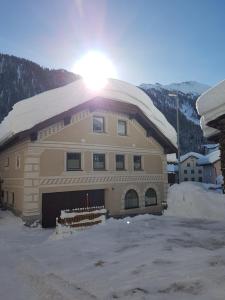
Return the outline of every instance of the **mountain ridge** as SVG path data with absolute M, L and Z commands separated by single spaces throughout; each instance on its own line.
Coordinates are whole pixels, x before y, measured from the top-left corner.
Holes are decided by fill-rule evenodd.
M 0 123 L 9 112 L 14 104 L 22 100 L 33 96 L 39 93 L 62 86 L 80 78 L 81 77 L 77 75 L 62 69 L 58 70 L 44 68 L 37 64 L 29 60 L 6 54 L 0 54 Z M 195 107 L 195 103 L 198 96 L 195 90 L 190 91 L 190 86 L 194 86 L 193 81 L 180 83 L 170 85 L 152 84 L 143 84 L 139 86 L 150 98 L 154 104 L 165 116 L 170 123 L 176 128 L 176 100 L 168 95 L 172 90 L 175 91 L 179 99 L 180 111 L 180 130 L 181 152 L 183 154 L 190 151 L 201 152 L 201 144 L 206 141 L 203 137 L 199 124 L 199 117 Z M 188 93 L 184 93 L 183 86 L 189 86 Z M 178 85 L 178 90 L 175 90 L 175 89 Z M 179 90 L 182 86 L 182 91 Z
M 151 89 L 149 88 L 160 90 L 162 89 L 170 91 L 176 91 L 181 92 L 185 94 L 192 94 L 198 96 L 200 95 L 208 89 L 210 88 L 210 86 L 206 84 L 195 81 L 184 81 L 186 82 L 182 82 L 167 84 L 162 84 L 158 83 L 152 84 L 148 84 L 144 83 L 140 85 L 140 87 L 146 90 L 147 89 Z
M 176 121 L 176 96 L 179 100 L 180 140 L 181 155 L 191 151 L 198 152 L 202 153 L 202 144 L 206 142 L 206 140 L 203 136 L 199 121 L 200 118 L 197 112 L 196 107 L 196 101 L 200 94 L 198 91 L 204 92 L 210 87 L 207 85 L 199 83 L 192 81 L 188 81 L 190 82 L 185 82 L 185 86 L 189 86 L 189 89 L 184 92 L 183 88 L 184 84 L 180 83 L 168 85 L 154 84 L 142 84 L 139 86 L 151 99 L 156 107 L 164 114 L 167 119 L 174 127 L 176 129 L 177 126 Z M 171 97 L 171 92 L 175 93 L 175 97 Z M 195 88 L 191 90 L 190 87 L 194 87 Z

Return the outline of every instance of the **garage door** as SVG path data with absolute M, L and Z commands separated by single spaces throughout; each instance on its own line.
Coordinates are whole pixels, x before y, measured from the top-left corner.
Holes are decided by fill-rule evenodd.
M 66 209 L 72 209 L 79 208 L 87 206 L 86 201 L 88 193 L 88 198 L 89 206 L 104 206 L 104 190 L 85 190 L 81 191 L 62 192 L 52 193 L 46 193 L 42 194 L 42 225 L 44 228 L 55 227 L 56 225 L 56 217 L 59 217 L 61 210 Z

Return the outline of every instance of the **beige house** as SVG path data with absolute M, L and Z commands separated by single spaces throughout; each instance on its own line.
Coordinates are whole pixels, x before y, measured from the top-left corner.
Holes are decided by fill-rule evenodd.
M 222 179 L 219 178 L 222 176 L 221 168 L 220 151 L 221 150 L 217 150 L 212 152 L 202 158 L 198 159 L 197 163 L 198 165 L 203 167 L 203 182 L 208 183 L 217 184 L 217 181 Z
M 161 214 L 163 207 L 162 202 L 166 201 L 167 189 L 167 168 L 166 154 L 176 152 L 176 132 L 160 112 L 156 109 L 147 95 L 136 87 L 118 80 L 109 80 L 107 85 L 102 91 L 94 92 L 87 90 L 83 81 L 79 80 L 63 87 L 43 93 L 31 98 L 17 103 L 7 117 L 0 126 L 0 172 L 2 201 L 18 215 L 28 222 L 38 219 L 42 221 L 43 227 L 50 227 L 55 225 L 55 220 L 62 209 L 92 206 L 104 205 L 111 216 L 119 216 L 143 213 Z
M 202 182 L 203 180 L 203 167 L 198 165 L 198 163 L 197 165 L 198 159 L 205 157 L 204 156 L 198 153 L 194 152 L 190 152 L 180 157 L 181 182 L 184 181 L 193 181 Z

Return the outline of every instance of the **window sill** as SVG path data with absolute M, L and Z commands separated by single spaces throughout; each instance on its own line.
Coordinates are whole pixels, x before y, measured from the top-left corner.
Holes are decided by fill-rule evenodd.
M 125 211 L 127 210 L 138 209 L 141 207 L 131 207 L 129 208 L 125 208 L 124 207 Z
M 93 171 L 108 171 L 105 169 L 93 169 Z
M 66 170 L 66 172 L 73 172 L 84 171 L 81 169 L 76 169 L 72 170 Z
M 100 132 L 96 131 L 92 131 L 92 134 L 108 134 L 108 132 L 104 131 L 98 131 Z

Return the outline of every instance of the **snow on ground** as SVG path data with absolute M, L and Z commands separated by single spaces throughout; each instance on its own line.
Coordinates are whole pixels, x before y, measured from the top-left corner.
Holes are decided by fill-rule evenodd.
M 179 217 L 175 216 L 153 216 L 147 215 L 119 220 L 110 219 L 103 225 L 99 225 L 66 238 L 56 239 L 53 231 L 40 228 L 28 228 L 24 226 L 19 218 L 15 217 L 9 212 L 0 211 L 0 299 L 9 300 L 34 300 L 61 299 L 66 300 L 115 299 L 188 300 L 192 299 L 205 300 L 224 300 L 225 292 L 225 220 L 220 221 Z M 216 203 L 217 210 L 224 210 L 222 202 L 215 200 L 223 196 L 214 192 L 214 198 L 211 197 L 211 193 L 196 185 L 191 184 L 188 196 L 191 200 L 195 196 L 205 195 L 206 204 L 210 199 Z M 175 185 L 170 191 L 170 196 L 179 190 Z M 180 190 L 187 190 L 187 185 L 181 184 Z M 177 203 L 170 200 L 169 204 L 174 205 Z M 210 194 L 208 199 L 206 193 Z
M 208 188 L 213 186 L 200 183 L 186 182 L 179 184 L 181 185 L 176 184 L 170 187 L 167 200 L 169 209 L 165 213 L 166 215 L 193 218 L 199 218 L 215 220 L 225 220 L 225 195 L 216 192 L 208 189 Z

